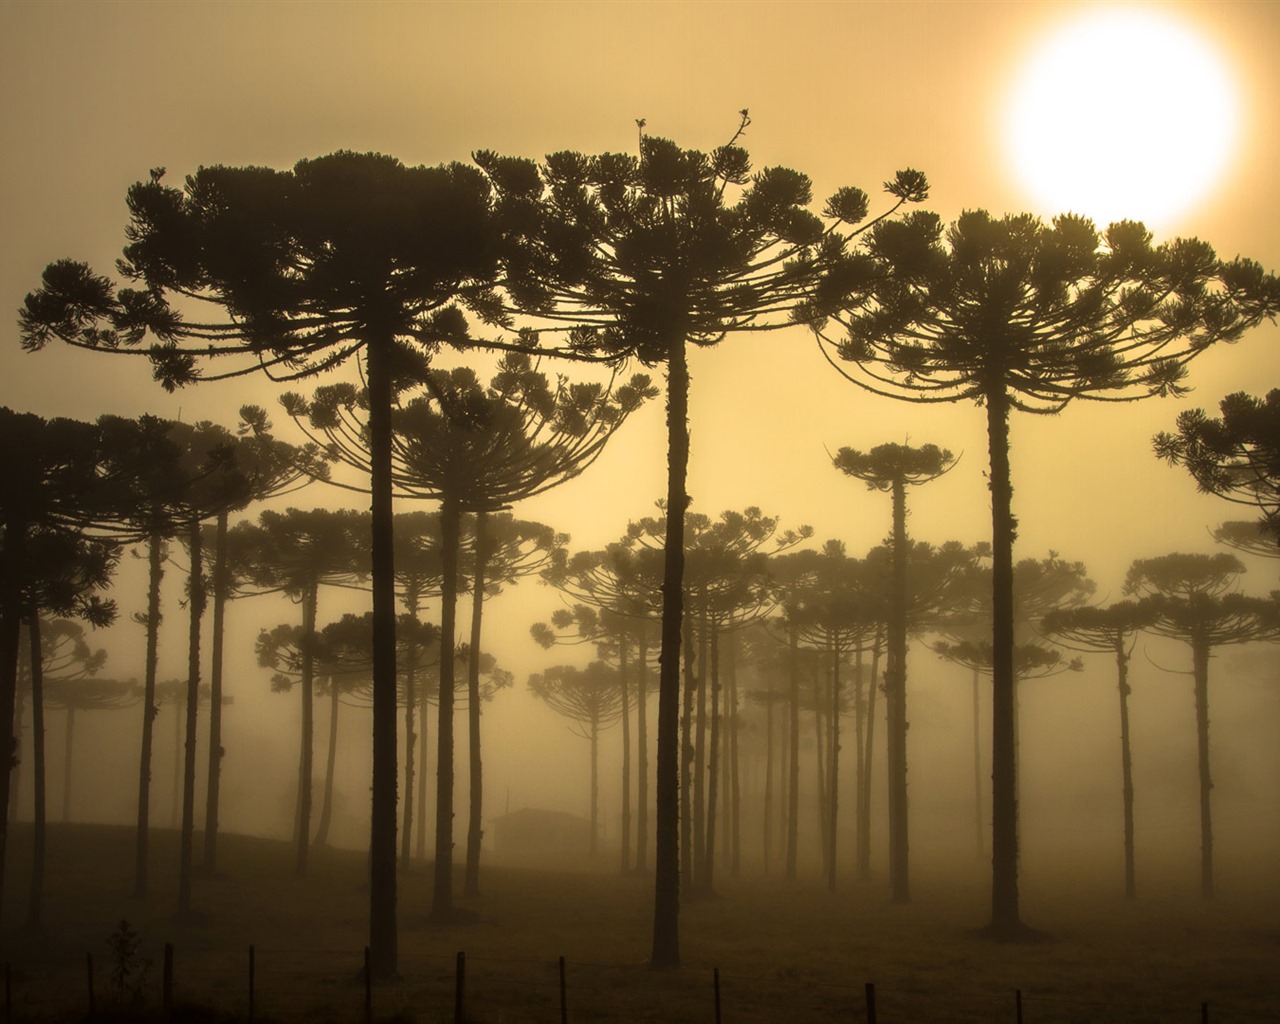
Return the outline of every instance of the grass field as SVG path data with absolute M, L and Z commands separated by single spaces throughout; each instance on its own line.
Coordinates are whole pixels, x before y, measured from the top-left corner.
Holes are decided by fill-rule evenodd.
M 882 880 L 847 883 L 834 895 L 813 881 L 720 879 L 716 896 L 686 903 L 681 912 L 682 969 L 646 970 L 652 902 L 650 878 L 619 875 L 609 857 L 568 871 L 488 866 L 480 899 L 459 901 L 460 920 L 446 927 L 428 924 L 431 872 L 422 864 L 400 874 L 400 981 L 373 988 L 375 1019 L 427 1022 L 454 1020 L 457 953 L 465 952 L 467 1019 L 480 1022 L 560 1021 L 559 957 L 564 957 L 569 1021 L 715 1021 L 718 970 L 721 1019 L 727 1022 L 866 1021 L 868 983 L 873 983 L 878 1022 L 1014 1022 L 1017 990 L 1027 1024 L 1122 1021 L 1131 1024 L 1194 1024 L 1208 1003 L 1211 1020 L 1239 1024 L 1280 1020 L 1280 870 L 1273 864 L 1235 864 L 1214 901 L 1201 901 L 1186 878 L 1152 868 L 1146 889 L 1178 894 L 1129 902 L 1115 895 L 1117 879 L 1097 877 L 1069 865 L 1023 877 L 1024 918 L 1045 933 L 1044 941 L 1023 945 L 992 944 L 975 932 L 987 915 L 985 872 L 981 863 L 917 865 L 911 905 L 891 906 Z M 361 969 L 368 914 L 363 855 L 352 851 L 316 850 L 308 877 L 295 877 L 290 845 L 227 835 L 220 849 L 221 876 L 196 880 L 194 920 L 175 921 L 177 837 L 161 831 L 154 835 L 152 897 L 132 899 L 133 830 L 102 826 L 52 827 L 43 930 L 35 935 L 24 929 L 30 830 L 20 825 L 11 836 L 3 938 L 13 1020 L 82 1020 L 88 1011 L 88 954 L 93 957 L 95 1003 L 100 1012 L 113 1007 L 111 933 L 124 918 L 142 939 L 135 962 L 147 961 L 143 1008 L 131 1007 L 116 1019 L 136 1019 L 159 1013 L 163 944 L 173 944 L 175 1019 L 247 1020 L 249 1005 L 249 947 L 254 946 L 255 1019 L 269 1021 L 363 1021 L 365 997 Z

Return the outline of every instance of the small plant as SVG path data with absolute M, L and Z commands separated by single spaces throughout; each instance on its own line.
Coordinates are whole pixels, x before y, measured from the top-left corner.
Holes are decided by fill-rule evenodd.
M 142 938 L 126 919 L 121 919 L 106 941 L 112 953 L 112 985 L 119 1005 L 141 1005 L 144 1001 L 144 991 L 148 974 L 152 963 L 150 959 L 141 957 L 138 953 Z

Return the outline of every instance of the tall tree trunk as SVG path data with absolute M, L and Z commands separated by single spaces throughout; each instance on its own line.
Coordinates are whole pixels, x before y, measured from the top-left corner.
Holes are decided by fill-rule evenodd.
M 684 336 L 680 335 L 669 342 L 667 357 L 667 403 L 668 475 L 664 564 L 658 724 L 654 925 L 650 964 L 654 968 L 676 967 L 680 962 L 679 925 L 680 888 L 679 809 L 680 750 L 679 745 L 680 654 L 683 607 L 684 530 L 687 499 L 686 482 L 690 443 L 688 420 L 689 377 Z
M 230 589 L 230 575 L 227 552 L 228 514 L 225 510 L 219 513 L 216 523 L 211 634 L 211 649 L 209 749 L 206 789 L 205 828 L 203 840 L 203 869 L 207 875 L 214 875 L 216 871 L 221 764 L 224 753 L 222 742 L 223 656 L 225 611 Z
M 865 736 L 860 721 L 861 715 L 855 712 L 855 743 L 856 775 L 855 788 L 856 850 L 857 877 L 860 882 L 870 879 L 870 789 L 868 782 L 870 744 L 874 722 L 873 698 L 876 688 L 874 674 L 870 686 L 866 687 L 863 665 L 863 646 L 860 640 L 855 645 L 854 682 L 854 709 L 861 707 L 866 693 Z
M 483 834 L 483 775 L 481 737 L 480 665 L 484 589 L 487 584 L 487 565 L 489 556 L 486 513 L 482 511 L 475 515 L 475 578 L 473 584 L 472 616 L 470 642 L 471 646 L 468 668 L 469 784 L 469 819 L 464 890 L 467 896 L 479 896 L 479 876 Z
M 858 826 L 860 845 L 858 859 L 859 880 L 866 881 L 871 878 L 871 848 L 872 829 L 871 800 L 874 760 L 874 741 L 876 717 L 876 697 L 878 689 L 876 682 L 880 674 L 880 660 L 883 637 L 878 625 L 873 639 L 870 675 L 870 683 L 867 689 L 866 734 L 865 748 L 862 752 L 862 789 L 863 793 L 862 810 L 863 817 Z
M 431 919 L 438 922 L 450 920 L 453 913 L 452 889 L 454 746 L 455 662 L 456 601 L 458 586 L 458 561 L 461 512 L 455 500 L 445 499 L 441 508 L 442 597 L 438 708 L 436 835 Z
M 906 677 L 907 640 L 907 597 L 908 541 L 906 526 L 905 483 L 900 475 L 892 481 L 893 555 L 887 631 L 886 685 L 886 705 L 888 724 L 886 739 L 888 765 L 889 871 L 893 903 L 905 903 L 910 901 L 909 875 L 908 824 Z
M 418 703 L 417 662 L 419 657 L 415 632 L 411 632 L 410 638 L 405 644 L 405 749 L 404 753 L 405 793 L 403 820 L 400 837 L 400 857 L 402 865 L 408 867 L 414 821 L 414 793 L 418 735 L 420 728 L 418 721 Z M 418 620 L 418 602 L 416 593 L 406 600 L 407 612 L 415 624 Z
M 979 860 L 986 854 L 985 836 L 986 832 L 984 819 L 982 794 L 984 788 L 982 780 L 980 689 L 981 685 L 981 675 L 979 669 L 975 667 L 972 671 L 972 727 L 973 749 L 973 774 L 975 801 L 975 820 L 976 852 Z
M 700 887 L 707 894 L 713 893 L 714 887 L 715 853 L 720 764 L 720 692 L 719 669 L 719 627 L 711 618 L 707 616 L 706 629 L 709 634 L 708 643 L 710 650 L 710 712 L 709 749 L 706 770 L 708 785 L 705 831 L 705 848 L 702 877 Z
M 32 715 L 32 740 L 34 795 L 32 864 L 26 925 L 29 931 L 40 931 L 45 871 L 47 831 L 46 826 L 46 789 L 43 678 L 43 653 L 41 647 L 41 632 L 38 607 L 33 604 L 28 614 L 28 626 Z
M 692 738 L 694 697 L 696 686 L 693 663 L 695 652 L 692 630 L 692 616 L 686 616 L 684 622 L 684 683 L 681 714 L 681 749 L 679 806 L 680 822 L 680 877 L 693 883 L 692 795 L 693 788 L 692 781 L 694 747 Z
M 185 703 L 180 704 L 180 699 L 176 693 L 173 700 L 174 708 L 173 723 L 171 804 L 170 821 L 170 829 L 179 830 L 181 822 L 181 801 L 183 770 L 183 742 L 185 723 Z
M 64 824 L 69 822 L 71 818 L 70 810 L 73 772 L 74 730 L 76 706 L 69 702 L 66 709 L 67 713 L 65 727 L 64 756 L 63 796 L 62 805 L 62 820 Z
M 318 584 L 313 581 L 308 583 L 302 602 L 302 610 L 301 715 L 298 791 L 298 820 L 295 838 L 296 848 L 295 870 L 300 877 L 306 874 L 310 842 L 312 797 L 314 728 L 314 656 L 318 595 Z
M 180 844 L 178 907 L 179 918 L 189 916 L 191 912 L 191 880 L 193 859 L 198 711 L 199 704 L 201 623 L 205 602 L 201 524 L 197 518 L 190 526 L 189 542 L 191 557 L 189 588 L 189 655 L 186 700 L 182 814 Z
M 621 691 L 622 765 L 621 787 L 622 791 L 621 824 L 621 854 L 620 871 L 625 874 L 630 870 L 631 836 L 631 762 L 630 699 L 627 676 L 629 639 L 624 629 L 618 635 L 620 665 L 619 682 Z
M 821 683 L 821 659 L 814 657 L 812 665 L 812 682 L 817 794 L 819 837 L 823 875 L 827 874 L 830 849 L 829 829 L 830 821 L 828 784 L 829 776 L 829 753 L 826 742 L 824 716 L 824 704 Z
M 763 802 L 763 864 L 766 875 L 769 871 L 772 852 L 773 781 L 775 768 L 774 743 L 775 702 L 771 692 L 766 702 L 766 757 Z
M 17 743 L 15 733 L 15 715 L 18 686 L 18 663 L 20 655 L 23 609 L 16 564 L 16 552 L 22 543 L 25 531 L 20 524 L 6 524 L 6 543 L 0 546 L 0 742 L 3 761 L 0 765 L 0 910 L 2 906 L 7 859 L 7 843 L 11 811 L 16 803 L 13 776 L 17 761 Z
M 1120 714 L 1124 839 L 1125 895 L 1130 899 L 1136 898 L 1136 877 L 1134 819 L 1134 790 L 1133 785 L 1129 710 L 1128 655 L 1125 649 L 1125 638 L 1122 631 L 1118 631 L 1115 638 L 1115 651 L 1117 667 Z
M 592 858 L 596 856 L 598 849 L 598 838 L 599 834 L 598 823 L 599 790 L 598 777 L 598 749 L 599 721 L 598 717 L 593 717 L 590 724 L 590 830 L 589 853 Z
M 1210 769 L 1208 693 L 1208 674 L 1210 650 L 1209 642 L 1205 637 L 1193 635 L 1192 644 L 1197 738 L 1201 835 L 1201 896 L 1208 900 L 1214 896 L 1213 861 L 1213 836 L 1211 816 L 1211 797 L 1212 783 Z
M 828 838 L 828 889 L 832 892 L 836 891 L 837 877 L 837 849 L 839 790 L 839 758 L 841 738 L 840 722 L 841 708 L 841 691 L 840 668 L 841 653 L 838 640 L 832 640 L 831 716 L 830 733 L 829 833 Z
M 640 620 L 638 632 L 637 692 L 637 788 L 636 853 L 635 865 L 637 873 L 648 871 L 648 827 L 649 773 L 647 707 L 648 684 L 647 679 L 648 644 L 647 635 L 647 621 Z
M 148 537 L 149 582 L 148 587 L 148 609 L 146 615 L 146 640 L 143 715 L 140 749 L 139 789 L 136 835 L 134 897 L 144 898 L 148 890 L 149 833 L 149 815 L 151 772 L 154 720 L 160 709 L 156 703 L 156 692 L 158 653 L 158 634 L 161 617 L 160 608 L 160 589 L 163 576 L 163 539 L 158 532 Z
M 701 891 L 705 888 L 707 869 L 706 786 L 707 776 L 707 703 L 708 673 L 707 669 L 710 625 L 704 604 L 698 608 L 697 646 L 698 657 L 692 783 L 693 799 L 692 823 L 693 831 L 693 890 Z
M 393 536 L 392 465 L 392 333 L 375 328 L 366 348 L 369 413 L 371 512 L 371 564 L 373 631 L 372 797 L 370 847 L 370 970 L 376 977 L 388 979 L 397 975 L 398 934 L 396 913 L 397 735 L 396 621 Z
M 1013 547 L 1017 524 L 1012 512 L 1012 489 L 1009 459 L 1009 401 L 1001 384 L 986 393 L 990 464 L 989 484 L 992 497 L 992 910 L 990 931 L 997 938 L 1016 938 L 1025 930 L 1020 918 L 1018 887 L 1017 768 L 1015 742 L 1013 596 Z
M 426 860 L 428 814 L 427 807 L 429 764 L 429 722 L 428 718 L 429 694 L 423 686 L 420 690 L 419 743 L 417 781 L 417 838 L 415 848 L 416 857 L 420 860 Z M 413 794 L 407 794 L 407 799 L 413 799 Z
M 339 703 L 339 686 L 336 678 L 332 674 L 329 678 L 330 700 L 330 709 L 326 759 L 326 769 L 321 808 L 316 833 L 315 842 L 318 847 L 327 845 L 332 816 L 332 812 L 337 743 Z
M 731 877 L 739 878 L 741 866 L 741 798 L 739 752 L 739 700 L 737 682 L 737 634 L 729 633 L 726 654 L 727 665 L 730 755 L 729 760 L 730 805 L 731 815 L 730 832 L 731 854 L 730 863 Z
M 787 822 L 787 841 L 785 877 L 789 880 L 795 880 L 797 876 L 799 794 L 799 729 L 800 681 L 798 643 L 793 625 L 788 627 L 790 679 L 789 684 L 788 761 Z

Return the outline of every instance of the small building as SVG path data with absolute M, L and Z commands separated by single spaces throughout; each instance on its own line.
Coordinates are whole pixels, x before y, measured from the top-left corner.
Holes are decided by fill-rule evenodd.
M 535 861 L 541 862 L 580 858 L 588 854 L 590 849 L 591 821 L 566 812 L 532 808 L 523 808 L 500 816 L 492 820 L 493 849 L 496 856 L 508 863 Z

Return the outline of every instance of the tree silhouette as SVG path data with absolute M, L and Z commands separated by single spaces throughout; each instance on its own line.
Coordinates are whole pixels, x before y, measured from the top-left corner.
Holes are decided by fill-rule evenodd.
M 622 715 L 622 692 L 616 671 L 602 661 L 593 661 L 584 669 L 568 666 L 553 666 L 542 673 L 532 674 L 527 682 L 530 692 L 557 713 L 570 719 L 575 732 L 590 741 L 590 808 L 591 830 L 589 852 L 594 857 L 598 844 L 598 746 L 600 730 L 616 721 Z
M 1254 598 L 1233 591 L 1245 567 L 1233 554 L 1175 554 L 1133 561 L 1125 580 L 1125 593 L 1141 596 L 1150 616 L 1145 628 L 1157 635 L 1183 640 L 1191 647 L 1197 733 L 1201 840 L 1201 894 L 1205 899 L 1213 897 L 1213 844 L 1209 731 L 1209 662 L 1214 648 L 1224 645 L 1280 638 L 1280 610 L 1275 599 Z
M 487 389 L 467 367 L 449 371 L 421 369 L 422 392 L 400 403 L 394 411 L 392 480 L 397 496 L 440 501 L 442 577 L 441 656 L 435 857 L 432 917 L 444 921 L 453 913 L 452 881 L 454 745 L 454 690 L 452 649 L 455 643 L 461 520 L 464 513 L 496 512 L 519 500 L 535 496 L 579 475 L 596 460 L 615 431 L 653 392 L 647 376 L 636 374 L 626 382 L 602 384 L 551 382 L 522 354 L 505 355 Z M 310 403 L 290 394 L 283 400 L 290 415 L 327 442 L 326 447 L 338 460 L 363 470 L 369 467 L 371 456 L 361 410 L 367 403 L 354 388 L 339 385 L 319 389 Z M 471 852 L 478 872 L 479 837 Z
M 317 509 L 306 511 L 292 508 L 283 513 L 268 510 L 260 513 L 261 545 L 251 577 L 265 591 L 279 591 L 301 605 L 301 715 L 297 818 L 295 833 L 297 874 L 306 874 L 311 835 L 314 711 L 314 654 L 319 586 L 363 587 L 368 576 L 367 517 L 358 512 Z M 267 656 L 259 639 L 259 664 Z
M 887 621 L 886 696 L 889 791 L 889 835 L 891 884 L 895 903 L 909 901 L 908 852 L 906 671 L 907 639 L 907 583 L 909 543 L 906 527 L 906 487 L 924 484 L 946 473 L 956 462 L 950 451 L 929 444 L 917 449 L 907 445 L 882 444 L 865 453 L 848 447 L 840 449 L 833 461 L 837 469 L 866 483 L 869 489 L 890 492 L 892 500 L 892 568 Z
M 1215 541 L 1244 552 L 1266 558 L 1280 558 L 1280 548 L 1276 543 L 1275 537 L 1264 521 L 1258 520 L 1235 520 L 1222 523 L 1211 532 Z
M 735 137 L 709 154 L 681 148 L 668 140 L 640 134 L 639 155 L 554 153 L 535 171 L 528 162 L 481 152 L 476 159 L 511 206 L 542 226 L 507 259 L 507 287 L 518 304 L 547 323 L 564 325 L 575 348 L 667 366 L 668 486 L 658 716 L 656 873 L 652 967 L 679 965 L 679 785 L 680 649 L 683 624 L 682 587 L 687 464 L 689 455 L 687 347 L 715 345 L 731 332 L 781 327 L 802 307 L 812 316 L 812 285 L 827 272 L 844 268 L 846 238 L 834 229 L 866 219 L 868 198 L 860 189 L 842 188 L 826 205 L 830 228 L 808 209 L 812 190 L 807 176 L 778 166 L 752 173 L 748 153 L 736 144 L 750 121 L 744 109 Z M 928 194 L 923 175 L 903 171 L 886 187 L 899 206 Z M 847 292 L 848 281 L 832 271 L 822 295 L 827 299 Z
M 1155 453 L 1167 462 L 1183 465 L 1192 475 L 1201 491 L 1215 494 L 1237 503 L 1254 506 L 1261 510 L 1263 523 L 1276 543 L 1280 543 L 1280 389 L 1273 389 L 1262 400 L 1239 391 L 1228 396 L 1220 402 L 1221 418 L 1210 418 L 1200 409 L 1186 410 L 1178 415 L 1176 433 L 1160 432 L 1154 439 Z
M 370 399 L 373 606 L 378 627 L 372 794 L 370 917 L 371 968 L 382 978 L 396 974 L 396 808 L 395 605 L 392 560 L 391 408 L 396 361 L 407 349 L 430 354 L 442 344 L 466 345 L 471 341 L 460 304 L 490 322 L 504 319 L 491 290 L 503 246 L 492 195 L 483 175 L 466 166 L 408 167 L 384 154 L 339 152 L 297 163 L 291 171 L 217 166 L 200 168 L 180 189 L 165 186 L 161 169 L 129 190 L 130 223 L 120 270 L 140 287 L 118 288 L 83 264 L 62 260 L 46 268 L 41 289 L 27 296 L 19 318 L 23 347 L 35 351 L 56 339 L 87 349 L 132 354 L 147 359 L 165 388 L 261 371 L 296 380 L 364 354 Z M 187 320 L 170 299 L 187 306 L 224 308 L 224 320 Z M 220 358 L 233 360 L 232 369 L 206 375 L 201 364 Z
M 1134 795 L 1130 731 L 1128 666 L 1136 634 L 1149 626 L 1151 621 L 1150 604 L 1121 601 L 1106 607 L 1086 606 L 1050 610 L 1042 621 L 1043 632 L 1062 644 L 1076 650 L 1113 653 L 1116 661 L 1119 699 L 1124 845 L 1125 896 L 1131 899 L 1136 897 L 1136 871 L 1134 827 Z
M 1014 745 L 1013 515 L 1009 452 L 1009 411 L 1058 412 L 1074 398 L 1118 401 L 1181 393 L 1188 361 L 1218 340 L 1236 341 L 1247 328 L 1280 308 L 1280 283 L 1249 261 L 1222 262 L 1202 241 L 1181 239 L 1156 247 L 1142 224 L 1118 221 L 1101 234 L 1087 218 L 1064 214 L 1047 226 L 1029 214 L 997 218 L 982 210 L 966 212 L 945 231 L 937 215 L 917 211 L 900 221 L 882 221 L 868 234 L 862 254 L 867 262 L 865 286 L 846 310 L 832 319 L 844 335 L 822 345 L 823 353 L 849 379 L 875 393 L 921 402 L 973 400 L 986 408 L 989 443 L 993 565 L 993 735 L 992 910 L 989 934 L 1009 940 L 1024 934 L 1018 899 L 1017 787 Z

